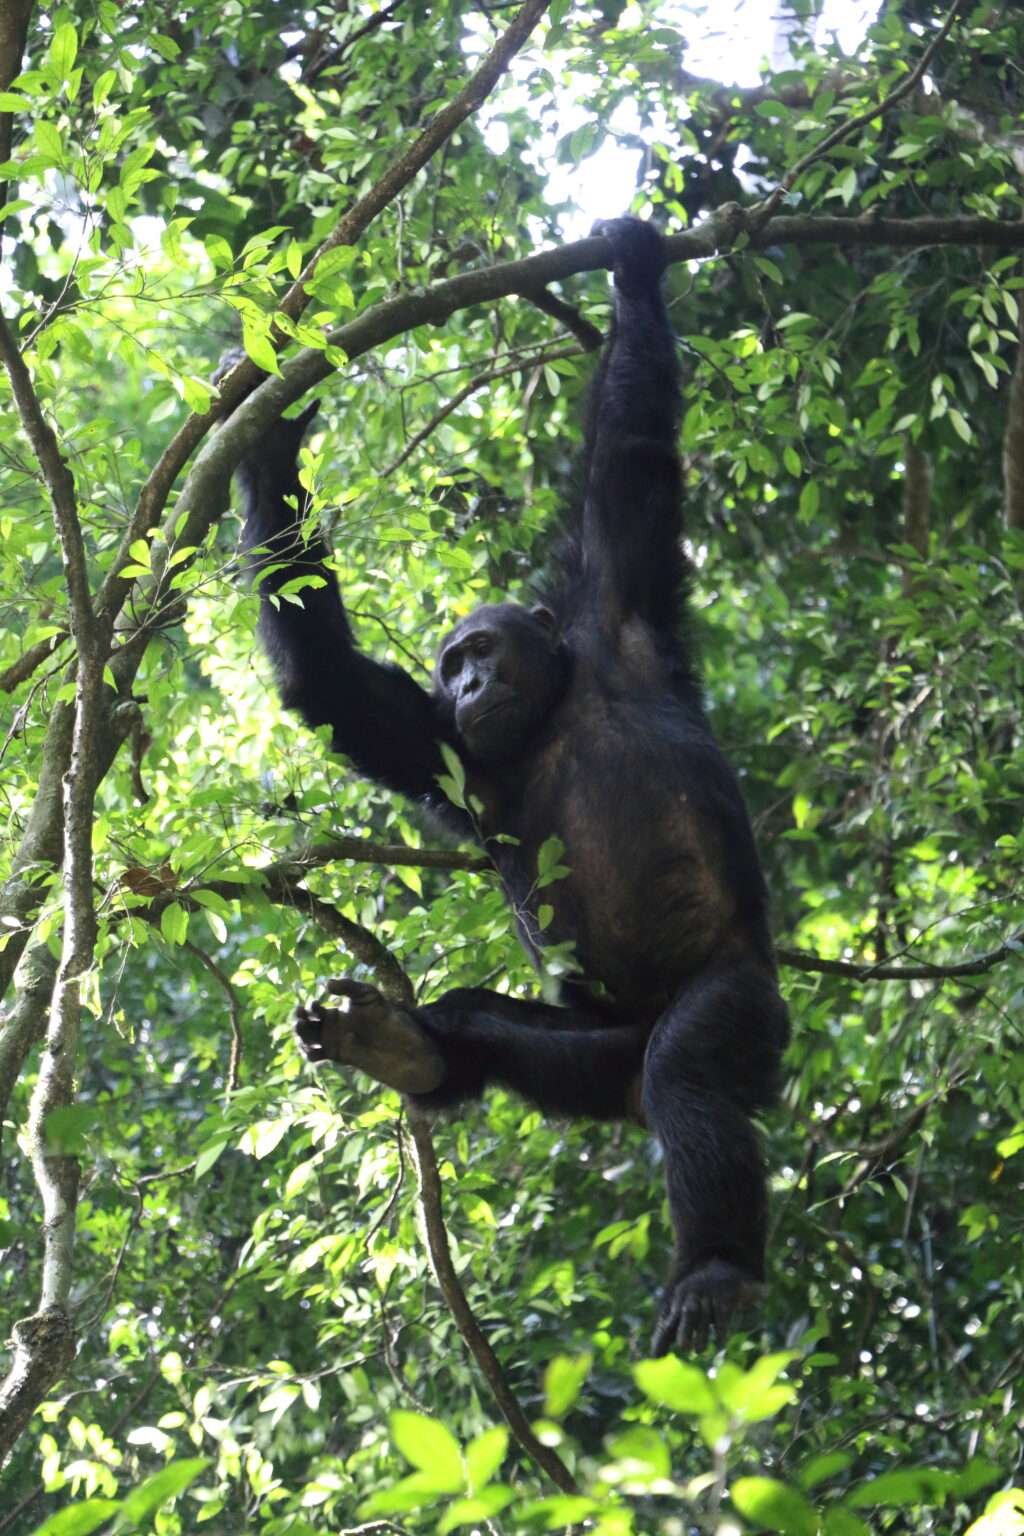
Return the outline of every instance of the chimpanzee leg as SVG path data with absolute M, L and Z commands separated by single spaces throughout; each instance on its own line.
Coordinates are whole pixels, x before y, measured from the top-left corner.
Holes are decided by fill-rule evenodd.
M 743 962 L 732 968 L 712 969 L 686 987 L 654 1027 L 644 1064 L 643 1107 L 647 1122 L 664 1149 L 668 1196 L 676 1241 L 675 1258 L 654 1334 L 654 1351 L 703 1346 L 711 1325 L 723 1337 L 733 1308 L 764 1279 L 767 1200 L 765 1171 L 758 1135 L 748 1115 L 771 1102 L 778 1085 L 781 1056 L 788 1039 L 788 1015 L 770 972 Z
M 478 987 L 452 991 L 437 1002 L 415 1010 L 415 1017 L 445 1057 L 445 1080 L 431 1092 L 411 1096 L 426 1108 L 447 1106 L 479 1095 L 488 1083 L 498 1083 L 520 1094 L 550 1113 L 604 1119 L 621 1118 L 639 1111 L 638 1087 L 648 1029 L 609 1022 L 606 1014 L 580 1007 L 557 1007 L 540 1002 L 517 1000 Z

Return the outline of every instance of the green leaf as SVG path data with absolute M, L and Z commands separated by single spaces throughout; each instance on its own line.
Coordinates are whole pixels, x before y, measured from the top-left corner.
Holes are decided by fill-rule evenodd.
M 545 1402 L 544 1411 L 546 1416 L 555 1419 L 563 1417 L 574 1405 L 590 1370 L 593 1358 L 589 1353 L 573 1357 L 561 1355 L 553 1357 L 546 1369 L 544 1377 Z
M 947 413 L 950 421 L 958 435 L 965 442 L 969 444 L 972 440 L 972 431 L 967 421 L 957 409 L 950 408 Z
M 433 1475 L 427 1472 L 416 1472 L 389 1488 L 376 1493 L 358 1507 L 357 1513 L 361 1519 L 372 1519 L 378 1516 L 406 1512 L 434 1502 L 453 1490 L 439 1486 Z
M 56 26 L 48 52 L 48 64 L 57 81 L 63 83 L 67 81 L 73 69 L 78 50 L 78 40 L 75 28 L 69 21 Z
M 280 367 L 275 350 L 270 340 L 267 325 L 256 325 L 247 320 L 243 320 L 242 337 L 243 348 L 250 359 L 266 373 L 280 375 Z
M 478 1496 L 453 1501 L 437 1524 L 438 1536 L 444 1536 L 461 1525 L 471 1524 L 478 1526 L 489 1521 L 512 1501 L 514 1497 L 512 1490 L 499 1484 L 486 1489 Z
M 228 1144 L 228 1138 L 223 1138 L 209 1143 L 201 1149 L 197 1157 L 194 1173 L 195 1180 L 201 1179 L 218 1160 Z
M 806 1491 L 830 1479 L 850 1466 L 854 1459 L 852 1453 L 839 1451 L 821 1453 L 811 1457 L 801 1465 L 797 1475 L 800 1486 Z
M 963 1536 L 1024 1536 L 1024 1488 L 1003 1489 L 990 1499 L 982 1516 L 968 1527 Z
M 746 1477 L 738 1480 L 730 1489 L 731 1500 L 741 1515 L 765 1529 L 786 1536 L 818 1536 L 819 1519 L 813 1507 L 799 1491 L 782 1482 L 767 1477 Z
M 120 1508 L 120 1502 L 102 1498 L 90 1498 L 81 1503 L 57 1512 L 49 1517 L 32 1532 L 32 1536 L 89 1536 L 108 1521 Z
M 825 1512 L 823 1526 L 824 1536 L 874 1536 L 867 1525 L 851 1512 L 841 1507 L 833 1507 Z
M 646 1426 L 635 1425 L 610 1440 L 608 1448 L 611 1454 L 630 1479 L 641 1478 L 653 1481 L 671 1478 L 671 1456 L 665 1440 L 654 1430 Z
M 491 1480 L 499 1469 L 506 1456 L 508 1443 L 508 1431 L 502 1426 L 494 1426 L 475 1438 L 467 1447 L 465 1456 L 468 1482 L 473 1493 L 479 1493 Z
M 816 515 L 820 504 L 820 489 L 817 481 L 807 481 L 802 488 L 799 500 L 798 517 L 803 522 L 811 522 Z
M 640 1362 L 634 1369 L 635 1380 L 646 1396 L 655 1402 L 684 1414 L 701 1415 L 714 1412 L 719 1406 L 717 1396 L 705 1373 L 698 1366 L 680 1360 L 672 1355 L 659 1359 Z
M 448 799 L 459 809 L 467 809 L 465 794 L 466 790 L 466 780 L 465 769 L 458 755 L 450 745 L 442 742 L 439 746 L 441 755 L 447 769 L 447 774 L 438 776 L 437 782 Z
M 41 154 L 48 163 L 57 166 L 62 165 L 64 158 L 64 142 L 58 129 L 53 123 L 41 119 L 35 123 L 33 131 L 35 141 Z
M 167 942 L 172 945 L 183 945 L 187 939 L 189 919 L 188 911 L 179 902 L 172 902 L 161 912 L 160 927 L 162 935 Z
M 392 1439 L 397 1449 L 410 1464 L 429 1474 L 438 1490 L 455 1492 L 464 1489 L 465 1483 L 460 1447 L 451 1432 L 437 1420 L 422 1414 L 404 1410 L 396 1410 L 388 1417 Z
M 930 1468 L 908 1468 L 882 1474 L 854 1489 L 847 1497 L 845 1503 L 852 1508 L 900 1508 L 915 1505 L 929 1506 L 943 1503 L 954 1482 L 952 1475 Z
M 138 1487 L 122 1502 L 115 1529 L 119 1531 L 141 1525 L 170 1500 L 185 1491 L 210 1464 L 210 1458 L 200 1457 L 172 1462 Z

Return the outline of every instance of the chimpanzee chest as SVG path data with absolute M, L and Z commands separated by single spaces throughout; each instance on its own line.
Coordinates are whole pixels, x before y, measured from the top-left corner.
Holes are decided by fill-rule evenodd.
M 656 708 L 596 691 L 567 711 L 563 729 L 529 766 L 510 825 L 500 828 L 521 840 L 500 861 L 530 949 L 570 941 L 582 976 L 625 1004 L 665 998 L 727 940 L 734 925 L 736 904 L 725 873 L 721 831 L 702 778 L 705 758 L 718 749 L 670 695 Z M 559 863 L 568 872 L 547 884 L 537 862 L 542 846 L 553 836 L 565 846 Z

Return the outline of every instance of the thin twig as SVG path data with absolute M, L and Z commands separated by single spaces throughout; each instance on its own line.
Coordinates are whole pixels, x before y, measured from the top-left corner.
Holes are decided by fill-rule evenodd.
M 772 216 L 803 173 L 838 144 L 875 119 L 884 115 L 914 90 L 922 78 L 937 49 L 949 34 L 962 0 L 954 0 L 940 28 L 923 52 L 916 66 L 901 84 L 880 103 L 873 105 L 838 126 L 802 157 L 790 170 L 765 201 L 759 213 L 760 222 L 766 222 Z
M 537 1438 L 471 1308 L 453 1263 L 444 1219 L 441 1180 L 428 1117 L 407 1097 L 405 1101 L 418 1183 L 418 1196 L 431 1264 L 445 1302 L 471 1354 L 488 1383 L 496 1401 L 522 1451 L 564 1492 L 577 1492 L 576 1482 L 559 1456 Z M 392 955 L 387 951 L 389 964 L 375 976 L 388 999 L 402 1008 L 412 1008 L 415 1000 L 411 981 Z
M 225 1083 L 225 1104 L 239 1087 L 243 1042 L 241 1006 L 237 991 L 226 973 L 208 953 L 190 940 L 186 940 L 183 947 L 195 956 L 213 976 L 224 993 L 227 1001 L 232 1037 Z
M 452 396 L 409 441 L 397 456 L 377 473 L 380 479 L 387 478 L 406 462 L 420 445 L 466 400 L 487 384 L 504 377 L 528 371 L 552 361 L 581 355 L 579 346 L 554 347 L 525 360 L 521 359 L 513 363 L 479 373 Z
M 499 1407 L 520 1447 L 560 1490 L 567 1493 L 579 1492 L 574 1478 L 555 1451 L 541 1442 L 535 1434 L 468 1302 L 453 1263 L 443 1214 L 441 1181 L 429 1123 L 423 1113 L 410 1104 L 407 1109 L 419 1186 L 419 1197 L 431 1262 L 440 1290 L 466 1344 L 489 1385 Z
M 315 276 L 317 266 L 329 251 L 355 242 L 377 216 L 420 171 L 463 122 L 483 104 L 516 54 L 525 43 L 550 4 L 550 0 L 527 0 L 468 82 L 447 105 L 437 112 L 413 143 L 391 165 L 368 192 L 348 209 L 307 263 L 280 303 L 279 309 L 294 320 L 300 316 L 311 298 L 306 286 Z
M 1024 928 L 1015 933 L 994 949 L 958 962 L 944 963 L 922 962 L 904 965 L 826 959 L 804 951 L 778 948 L 776 954 L 781 964 L 797 970 L 850 977 L 859 981 L 878 981 L 891 980 L 906 981 L 966 977 L 984 973 L 1012 955 L 1020 956 L 1024 951 Z

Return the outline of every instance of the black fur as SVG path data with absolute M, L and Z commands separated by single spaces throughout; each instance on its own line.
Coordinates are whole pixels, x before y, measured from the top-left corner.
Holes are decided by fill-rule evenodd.
M 554 1113 L 609 1118 L 641 1113 L 663 1146 L 677 1253 L 654 1337 L 658 1350 L 702 1343 L 710 1327 L 725 1328 L 733 1305 L 764 1277 L 766 1196 L 761 1150 L 750 1116 L 773 1100 L 789 1026 L 776 982 L 763 883 L 748 819 L 734 776 L 711 736 L 686 625 L 687 564 L 681 548 L 680 392 L 674 341 L 660 290 L 663 244 L 654 228 L 626 218 L 598 226 L 613 246 L 615 323 L 591 393 L 581 491 L 538 611 L 507 604 L 476 611 L 443 641 L 432 692 L 357 651 L 320 534 L 302 538 L 295 456 L 311 412 L 282 428 L 241 470 L 247 545 L 263 575 L 261 629 L 285 700 L 314 725 L 331 724 L 334 746 L 370 776 L 453 817 L 437 785 L 441 741 L 455 746 L 466 764 L 469 791 L 483 807 L 474 825 L 500 871 L 529 950 L 571 940 L 580 964 L 559 1008 L 476 989 L 455 991 L 415 1013 L 445 1058 L 445 1079 L 422 1103 L 439 1108 L 478 1096 L 489 1082 L 500 1082 Z M 564 842 L 568 876 L 538 891 L 537 852 L 553 834 Z M 324 586 L 303 591 L 302 609 L 271 596 L 303 572 L 327 577 Z M 317 1060 L 325 1054 L 307 1010 L 300 1039 Z M 555 910 L 542 934 L 535 918 L 542 902 Z

